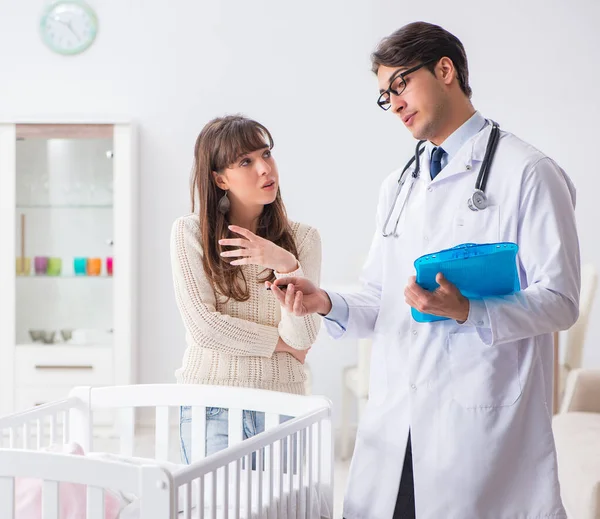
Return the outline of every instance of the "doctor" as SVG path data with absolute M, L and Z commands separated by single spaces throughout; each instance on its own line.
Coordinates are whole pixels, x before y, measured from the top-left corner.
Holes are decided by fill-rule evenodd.
M 327 293 L 303 278 L 276 280 L 277 285 L 291 283 L 286 290 L 272 289 L 288 311 L 300 316 L 314 312 L 324 314 L 330 335 L 337 338 L 371 337 L 373 344 L 370 396 L 357 436 L 344 507 L 345 519 L 519 519 L 566 518 L 560 496 L 555 448 L 551 427 L 553 332 L 569 328 L 577 320 L 580 283 L 579 247 L 575 222 L 575 190 L 569 178 L 553 160 L 510 133 L 501 131 L 485 189 L 486 208 L 472 210 L 466 202 L 473 194 L 493 125 L 472 107 L 466 54 L 460 40 L 439 26 L 413 22 L 381 41 L 371 60 L 379 85 L 379 106 L 398 116 L 415 139 L 425 140 L 419 175 L 413 179 L 414 163 L 407 169 L 407 179 L 398 196 L 399 170 L 390 175 L 381 188 L 374 237 L 362 277 L 363 291 L 350 294 Z M 467 242 L 483 242 L 512 241 L 519 245 L 518 266 L 522 290 L 515 295 L 470 301 L 440 275 L 436 292 L 426 292 L 415 284 L 413 261 L 419 256 Z M 410 307 L 450 319 L 421 325 L 411 318 Z M 500 73 L 497 81 L 509 81 L 506 73 Z

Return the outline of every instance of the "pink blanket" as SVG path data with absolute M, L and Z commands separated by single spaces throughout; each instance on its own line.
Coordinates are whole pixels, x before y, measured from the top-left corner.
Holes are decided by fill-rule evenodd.
M 42 519 L 42 490 L 43 484 L 42 480 L 29 478 L 16 478 L 15 487 L 15 519 Z M 59 483 L 59 519 L 86 519 L 86 485 L 67 483 Z M 117 519 L 121 508 L 121 504 L 118 498 L 109 491 L 104 491 L 105 519 Z M 52 452 L 66 453 L 76 455 L 84 455 L 83 449 L 76 443 L 61 445 L 53 445 L 44 450 Z

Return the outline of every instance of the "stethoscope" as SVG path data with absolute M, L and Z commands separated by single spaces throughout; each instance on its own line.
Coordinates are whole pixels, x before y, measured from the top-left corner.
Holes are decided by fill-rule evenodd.
M 382 234 L 384 238 L 391 236 L 398 237 L 397 230 L 401 216 L 415 184 L 415 180 L 419 177 L 420 171 L 420 157 L 425 149 L 426 140 L 422 140 L 417 143 L 414 156 L 409 161 L 403 169 L 398 180 L 398 185 L 393 204 L 390 210 L 383 227 Z M 473 193 L 467 201 L 467 204 L 470 210 L 475 211 L 485 210 L 489 204 L 485 191 L 486 184 L 488 179 L 490 166 L 495 154 L 500 134 L 499 125 L 492 121 L 492 128 L 489 136 L 483 161 L 478 175 Z M 395 223 L 394 230 L 390 233 L 386 233 L 386 229 L 394 212 L 399 195 L 406 180 L 406 172 L 414 162 L 415 168 L 411 175 L 413 179 L 410 184 L 408 193 L 404 199 L 398 216 Z

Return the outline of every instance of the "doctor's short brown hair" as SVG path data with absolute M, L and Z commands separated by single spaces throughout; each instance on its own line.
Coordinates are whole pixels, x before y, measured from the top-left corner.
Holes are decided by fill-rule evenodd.
M 380 66 L 395 67 L 411 67 L 428 61 L 432 61 L 426 67 L 433 73 L 437 61 L 444 57 L 451 59 L 455 67 L 459 84 L 461 89 L 467 97 L 471 98 L 472 90 L 469 84 L 468 62 L 464 47 L 460 40 L 452 34 L 439 26 L 425 22 L 414 22 L 402 27 L 382 40 L 371 56 L 372 70 L 376 75 Z

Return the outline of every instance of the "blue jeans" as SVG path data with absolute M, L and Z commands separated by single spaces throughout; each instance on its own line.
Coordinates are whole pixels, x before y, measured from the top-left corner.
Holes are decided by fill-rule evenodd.
M 206 407 L 206 439 L 205 443 L 206 457 L 224 449 L 228 446 L 228 409 L 214 407 Z M 181 406 L 180 411 L 180 431 L 181 457 L 182 463 L 190 465 L 192 457 L 191 434 L 192 411 L 190 406 Z M 264 412 L 249 411 L 243 410 L 243 439 L 245 440 L 265 430 L 265 416 Z M 287 467 L 287 441 L 284 445 L 284 466 Z M 280 424 L 292 418 L 291 416 L 280 416 Z M 252 469 L 255 470 L 255 455 L 253 452 L 252 463 Z

